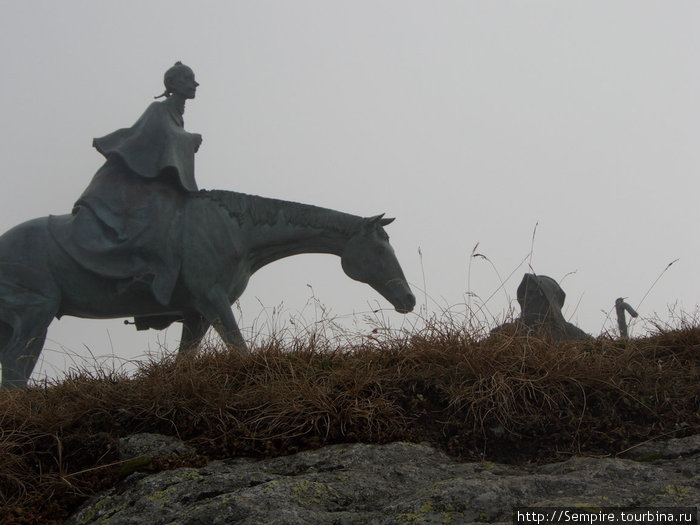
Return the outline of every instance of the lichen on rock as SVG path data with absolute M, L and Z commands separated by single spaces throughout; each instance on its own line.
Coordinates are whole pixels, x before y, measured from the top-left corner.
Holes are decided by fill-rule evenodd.
M 334 445 L 289 456 L 260 460 L 240 458 L 212 462 L 200 468 L 184 468 L 148 475 L 141 473 L 133 474 L 112 489 L 91 499 L 67 521 L 68 525 L 102 524 L 107 518 L 110 525 L 145 523 L 156 525 L 223 524 L 286 524 L 400 525 L 483 523 L 511 523 L 513 506 L 570 506 L 579 508 L 625 506 L 695 506 L 700 499 L 700 457 L 692 438 L 672 444 L 680 457 L 655 461 L 636 461 L 632 459 L 576 457 L 563 462 L 537 466 L 513 466 L 489 463 L 461 463 L 426 445 L 398 442 L 385 445 L 346 444 Z

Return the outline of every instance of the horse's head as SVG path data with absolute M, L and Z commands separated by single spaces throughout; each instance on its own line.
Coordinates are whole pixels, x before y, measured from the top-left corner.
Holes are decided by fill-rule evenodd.
M 383 214 L 373 217 L 364 219 L 357 233 L 350 238 L 341 256 L 341 261 L 344 272 L 352 279 L 369 284 L 373 288 L 391 303 L 399 313 L 406 313 L 411 312 L 416 302 L 415 297 L 407 283 L 400 265 L 389 242 L 389 238 L 383 227 L 391 223 L 394 218 L 383 218 Z

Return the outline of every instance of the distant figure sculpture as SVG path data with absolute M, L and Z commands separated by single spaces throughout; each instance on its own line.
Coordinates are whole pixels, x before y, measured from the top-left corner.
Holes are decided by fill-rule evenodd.
M 509 329 L 515 329 L 518 333 L 552 337 L 555 340 L 585 340 L 591 337 L 583 331 L 563 318 L 562 310 L 566 295 L 557 282 L 548 276 L 526 273 L 523 278 L 517 290 L 517 299 L 521 309 L 521 316 L 512 323 L 507 323 L 494 329 L 491 333 L 496 333 Z
M 133 126 L 94 140 L 94 146 L 107 158 L 69 215 L 52 216 L 26 221 L 0 236 L 0 362 L 2 366 L 2 387 L 24 387 L 42 350 L 48 326 L 54 317 L 113 318 L 134 317 L 137 329 L 162 329 L 179 320 L 183 323 L 179 354 L 197 346 L 207 329 L 213 324 L 224 340 L 246 354 L 248 350 L 231 311 L 231 304 L 241 296 L 253 272 L 280 258 L 303 253 L 328 253 L 340 256 L 344 272 L 351 278 L 369 284 L 403 314 L 412 310 L 416 302 L 383 228 L 393 220 L 380 216 L 364 218 L 318 207 L 224 191 L 198 191 L 194 176 L 194 155 L 201 143 L 201 135 L 185 132 L 182 118 L 186 100 L 194 98 L 198 85 L 190 68 L 178 62 L 165 73 L 165 101 L 152 103 Z
M 620 297 L 615 300 L 615 306 L 618 323 L 618 325 L 620 332 L 620 336 L 623 338 L 628 338 L 628 329 L 626 320 L 625 311 L 626 311 L 634 318 L 638 317 L 638 314 L 628 303 L 624 302 L 624 298 Z
M 131 280 L 122 285 L 148 288 L 162 305 L 168 305 L 178 276 L 181 262 L 180 240 L 182 213 L 187 193 L 197 191 L 194 173 L 194 156 L 202 141 L 201 135 L 185 132 L 183 117 L 186 99 L 194 99 L 198 84 L 191 69 L 179 61 L 164 74 L 165 92 L 160 97 L 166 97 L 164 101 L 152 103 L 132 127 L 118 130 L 101 138 L 94 139 L 93 144 L 106 160 L 75 205 L 71 216 L 52 217 L 49 228 L 59 244 L 83 267 L 104 277 Z

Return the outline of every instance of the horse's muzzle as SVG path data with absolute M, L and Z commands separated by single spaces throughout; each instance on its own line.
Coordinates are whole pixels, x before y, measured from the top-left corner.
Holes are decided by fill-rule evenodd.
M 411 312 L 415 306 L 416 302 L 415 295 L 409 291 L 410 292 L 406 293 L 399 303 L 394 305 L 397 312 L 404 314 Z

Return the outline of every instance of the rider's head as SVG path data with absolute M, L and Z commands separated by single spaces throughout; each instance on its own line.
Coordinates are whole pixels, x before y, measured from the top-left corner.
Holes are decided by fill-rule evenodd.
M 169 97 L 173 94 L 177 94 L 187 99 L 191 99 L 195 97 L 196 89 L 199 85 L 195 80 L 194 72 L 188 67 L 178 60 L 172 67 L 168 69 L 164 75 L 165 92 L 161 96 Z

